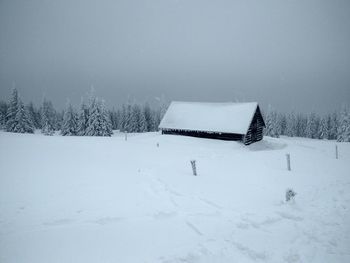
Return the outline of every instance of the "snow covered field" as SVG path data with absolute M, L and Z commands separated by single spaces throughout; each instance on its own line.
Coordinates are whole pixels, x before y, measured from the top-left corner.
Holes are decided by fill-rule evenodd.
M 339 143 L 339 160 L 335 159 L 334 142 L 295 138 L 266 139 L 247 147 L 239 143 L 186 137 L 165 136 L 155 133 L 129 135 L 128 142 L 121 133 L 110 138 L 94 137 L 71 137 L 15 134 L 0 132 L 0 263 L 107 262 L 168 262 L 350 262 L 350 143 Z M 285 203 L 285 190 L 290 186 L 298 193 L 294 203 Z M 197 162 L 198 177 L 192 176 L 190 162 L 194 158 Z M 286 170 L 285 153 L 291 153 L 292 172 Z

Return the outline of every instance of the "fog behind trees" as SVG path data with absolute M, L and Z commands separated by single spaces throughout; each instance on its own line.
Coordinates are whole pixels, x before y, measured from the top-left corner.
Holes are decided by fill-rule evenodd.
M 32 101 L 37 105 L 41 104 L 44 96 L 50 99 L 59 110 L 63 110 L 68 97 L 75 106 L 79 104 L 82 96 L 93 86 L 98 94 L 106 99 L 106 106 L 111 107 L 122 104 L 130 97 L 140 103 L 157 103 L 155 98 L 163 96 L 170 100 L 201 101 L 258 101 L 265 109 L 270 103 L 277 110 L 283 112 L 299 111 L 305 113 L 313 111 L 324 114 L 337 110 L 341 104 L 350 101 L 350 1 L 300 1 L 261 1 L 257 0 L 247 1 L 172 0 L 132 1 L 68 1 L 15 1 L 5 0 L 0 2 L 0 99 L 7 100 L 14 85 L 25 101 Z

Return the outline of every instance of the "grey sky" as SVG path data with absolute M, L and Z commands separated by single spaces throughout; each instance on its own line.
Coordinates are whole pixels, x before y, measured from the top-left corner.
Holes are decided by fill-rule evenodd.
M 269 103 L 279 110 L 309 111 L 314 110 L 323 112 L 336 109 L 339 105 L 350 101 L 350 1 L 294 0 L 237 1 L 231 0 L 130 0 L 121 1 L 63 0 L 57 1 L 39 0 L 0 0 L 0 99 L 7 99 L 14 82 L 25 100 L 40 103 L 43 93 L 58 107 L 63 107 L 68 96 L 76 104 L 93 84 L 98 96 L 104 97 L 110 106 L 125 101 L 128 95 L 142 101 L 164 94 L 169 100 L 222 101 L 259 101 L 263 106 Z

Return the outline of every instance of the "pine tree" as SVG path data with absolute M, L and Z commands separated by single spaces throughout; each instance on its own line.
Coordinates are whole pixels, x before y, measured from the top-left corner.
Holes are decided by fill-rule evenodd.
M 7 120 L 7 116 L 6 118 L 8 106 L 6 102 L 4 101 L 0 101 L 0 129 L 5 129 Z
M 293 112 L 291 112 L 288 117 L 287 119 L 286 128 L 286 135 L 292 137 L 296 136 L 296 120 L 295 113 Z
M 306 137 L 311 138 L 317 138 L 318 134 L 318 127 L 317 118 L 315 113 L 311 113 L 308 118 L 307 126 L 306 131 Z
M 264 133 L 265 131 L 265 135 L 273 137 L 279 137 L 279 131 L 277 119 L 277 113 L 272 109 L 271 105 L 269 105 L 265 119 L 265 123 L 266 127 Z
M 61 130 L 63 123 L 64 111 L 58 112 L 54 109 L 53 108 L 54 112 L 54 130 Z
M 112 127 L 113 130 L 117 130 L 119 125 L 119 123 L 118 125 L 119 119 L 116 111 L 113 107 L 113 109 L 109 111 L 109 116 L 111 121 Z
M 37 109 L 31 101 L 27 106 L 27 111 L 36 129 L 40 129 L 41 127 L 41 117 L 40 110 Z
M 320 122 L 319 129 L 319 135 L 320 139 L 328 139 L 329 137 L 329 131 L 327 125 L 327 118 L 325 117 L 326 118 L 322 118 Z
M 103 99 L 100 103 L 100 106 L 102 118 L 102 136 L 111 136 L 113 133 L 112 125 L 111 120 L 108 114 L 108 110 L 106 109 L 104 100 Z
M 141 118 L 140 114 L 141 112 L 138 105 L 135 102 L 134 105 L 133 104 L 131 112 L 130 127 L 130 132 L 140 132 L 140 118 Z
M 321 119 L 318 115 L 316 115 L 315 122 L 315 137 L 313 138 L 320 139 L 321 139 L 320 129 Z
M 154 122 L 151 109 L 148 103 L 147 102 L 144 106 L 143 110 L 143 114 L 145 119 L 146 125 L 146 131 L 148 131 L 149 132 L 154 130 Z
M 125 131 L 126 131 L 125 125 L 126 123 L 126 107 L 124 103 L 122 106 L 122 108 L 120 112 L 120 118 L 119 127 L 120 131 L 124 132 Z
M 129 100 L 125 106 L 125 110 L 123 119 L 124 125 L 124 131 L 128 132 L 132 132 L 133 125 L 132 122 L 132 105 Z
M 61 129 L 61 135 L 66 136 L 73 136 L 77 135 L 77 117 L 71 104 L 69 103 L 71 102 L 67 102 L 66 109 L 64 113 L 62 126 Z
M 103 100 L 101 103 L 96 97 L 93 101 L 89 110 L 89 114 L 88 125 L 86 131 L 86 135 L 91 136 L 110 136 L 113 134 L 111 122 L 106 109 Z
M 340 115 L 338 131 L 337 141 L 340 142 L 350 142 L 350 114 L 348 108 L 345 106 L 343 106 Z
M 279 115 L 279 122 L 278 120 L 279 128 L 279 134 L 282 135 L 286 135 L 287 119 L 286 115 L 281 113 Z
M 296 115 L 295 122 L 295 136 L 299 137 L 303 137 L 304 135 L 304 128 L 305 130 L 304 124 L 304 120 L 303 115 L 299 113 L 299 114 Z
M 18 94 L 17 89 L 13 88 L 10 101 L 8 106 L 7 113 L 6 131 L 11 132 L 13 132 L 15 129 L 16 124 L 16 120 L 15 120 L 18 108 Z
M 335 111 L 331 116 L 331 122 L 330 120 L 331 125 L 330 130 L 330 139 L 335 140 L 337 139 L 338 134 L 339 118 L 337 113 Z
M 84 100 L 82 98 L 78 115 L 77 126 L 77 135 L 82 136 L 84 136 L 85 135 L 88 124 L 88 120 L 89 116 L 87 105 L 86 107 Z
M 141 108 L 140 106 L 138 107 L 139 111 L 139 123 L 138 128 L 139 132 L 147 132 L 147 123 L 144 113 Z
M 19 97 L 18 96 L 17 111 L 15 117 L 15 125 L 13 131 L 13 132 L 20 133 L 34 133 L 34 125 L 22 101 L 21 101 Z
M 328 137 L 326 138 L 329 140 L 333 139 L 332 138 L 332 117 L 329 113 L 326 118 L 326 123 Z
M 300 130 L 300 136 L 303 137 L 307 137 L 306 134 L 307 127 L 308 121 L 308 119 L 306 115 L 301 115 L 301 119 L 300 124 L 301 125 Z
M 53 134 L 55 130 L 55 113 L 51 102 L 46 100 L 44 97 L 43 104 L 41 110 L 41 124 L 42 128 L 41 132 L 45 135 L 53 135 Z
M 117 116 L 116 115 L 117 121 L 117 129 L 120 131 L 122 131 L 122 110 L 120 109 L 118 109 L 116 114 Z

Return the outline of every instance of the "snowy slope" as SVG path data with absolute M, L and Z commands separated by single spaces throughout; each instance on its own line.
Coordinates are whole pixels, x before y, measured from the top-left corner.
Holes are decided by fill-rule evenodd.
M 194 130 L 198 131 L 219 132 L 246 134 L 258 105 L 256 102 L 246 103 L 213 103 L 191 102 L 172 102 L 169 107 L 159 126 L 160 128 L 167 129 Z
M 0 132 L 0 263 L 107 262 L 309 262 L 350 262 L 350 143 L 339 144 L 340 160 L 334 158 L 334 142 L 293 138 L 267 139 L 247 147 L 239 143 L 186 137 L 168 136 L 152 133 L 132 135 L 125 142 L 123 135 L 117 134 L 111 138 L 71 137 L 13 134 Z M 295 203 L 284 203 L 285 189 L 291 187 L 298 193 Z M 191 176 L 190 159 L 197 159 L 199 177 Z M 285 171 L 285 155 L 288 151 L 292 156 L 292 172 Z

